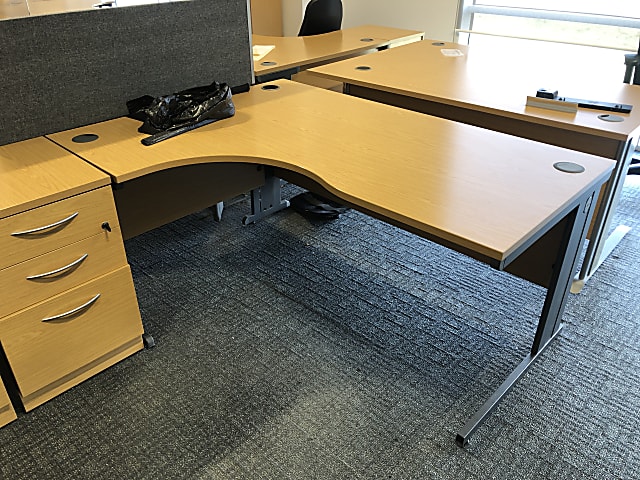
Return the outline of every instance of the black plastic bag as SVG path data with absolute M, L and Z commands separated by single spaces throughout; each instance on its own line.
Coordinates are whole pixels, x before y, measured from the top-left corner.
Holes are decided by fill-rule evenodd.
M 192 88 L 168 95 L 158 97 L 144 96 L 127 102 L 130 117 L 144 121 L 138 132 L 151 134 L 153 136 L 143 139 L 142 144 L 150 145 L 209 123 L 230 117 L 235 114 L 235 107 L 233 103 L 231 90 L 227 84 L 215 82 L 210 85 Z

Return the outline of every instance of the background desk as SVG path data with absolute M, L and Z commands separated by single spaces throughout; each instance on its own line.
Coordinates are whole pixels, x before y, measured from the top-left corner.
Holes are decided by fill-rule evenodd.
M 283 32 L 283 17 L 282 0 L 250 0 L 251 14 L 251 27 L 253 32 L 260 35 L 269 35 L 282 36 Z
M 26 1 L 18 2 L 11 0 L 0 0 L 0 20 L 12 18 L 24 17 L 29 16 L 29 9 L 26 3 Z
M 422 40 L 424 32 L 377 26 L 365 25 L 314 36 L 302 37 L 283 37 L 256 35 L 252 35 L 252 45 L 272 45 L 276 47 L 254 65 L 254 69 L 257 83 L 261 83 L 276 78 L 289 77 L 293 74 L 309 67 L 364 54 L 368 52 Z
M 594 157 L 373 103 L 368 103 L 291 82 L 279 81 L 276 89 L 253 88 L 251 92 L 236 96 L 237 115 L 148 148 L 141 145 L 136 121 L 122 118 L 48 136 L 50 139 L 112 175 L 117 189 L 142 176 L 153 176 L 168 168 L 177 169 L 200 164 L 242 165 L 262 171 L 263 166 L 301 176 L 356 208 L 429 239 L 549 288 L 530 353 L 458 435 L 458 444 L 462 446 L 559 331 L 568 291 L 596 191 L 611 171 L 610 162 Z M 577 175 L 560 172 L 552 166 L 558 160 L 580 162 L 587 170 Z M 74 136 L 85 133 L 98 134 L 98 140 L 88 143 L 73 143 Z
M 23 17 L 39 15 L 43 15 L 82 10 L 89 10 L 95 8 L 92 6 L 100 2 L 93 0 L 29 0 L 27 5 L 27 0 L 0 0 L 0 19 Z
M 561 56 L 549 46 L 511 51 L 492 48 L 473 48 L 451 43 L 424 41 L 359 59 L 353 59 L 312 69 L 310 74 L 345 83 L 345 91 L 349 94 L 495 130 L 616 160 L 617 166 L 601 195 L 584 263 L 576 287 L 577 291 L 628 230 L 622 226 L 609 236 L 611 215 L 617 203 L 628 166 L 640 132 L 640 87 L 622 84 L 622 67 L 620 67 L 620 81 L 611 84 L 609 75 L 600 80 L 597 70 L 609 68 L 610 64 L 599 66 L 580 58 Z M 583 109 L 574 114 L 526 106 L 526 96 L 535 94 L 538 88 L 556 89 L 564 96 L 631 104 L 635 106 L 630 115 L 620 115 L 625 121 L 618 123 L 603 121 L 597 117 L 606 112 Z M 441 49 L 459 49 L 464 56 L 449 57 L 442 54 Z M 357 69 L 365 65 L 367 70 Z

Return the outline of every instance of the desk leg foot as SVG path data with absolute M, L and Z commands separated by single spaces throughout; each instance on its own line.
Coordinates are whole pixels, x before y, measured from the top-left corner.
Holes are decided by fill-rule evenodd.
M 145 333 L 143 333 L 142 337 L 144 348 L 149 349 L 154 347 L 155 345 L 155 341 L 151 334 Z
M 522 361 L 509 376 L 474 415 L 470 418 L 456 436 L 456 443 L 459 447 L 463 448 L 467 446 L 471 437 L 475 432 L 489 417 L 502 400 L 539 357 L 552 340 L 555 339 L 562 329 L 562 324 L 560 326 L 546 344 L 535 354 L 530 354 L 522 360 Z
M 572 294 L 576 294 L 580 293 L 586 282 L 586 279 L 582 279 L 578 277 L 577 277 L 573 280 L 570 291 Z
M 464 447 L 468 446 L 469 440 L 469 438 L 465 437 L 464 437 L 460 434 L 458 434 L 457 433 L 455 442 L 457 446 L 461 448 L 466 448 Z
M 631 229 L 631 227 L 620 225 L 608 236 L 600 252 L 597 253 L 592 261 L 589 265 L 585 265 L 581 270 L 579 276 L 572 282 L 571 293 L 579 293 L 582 289 L 584 285 L 608 257 L 625 236 Z M 589 253 L 589 247 L 587 250 L 587 256 Z
M 221 221 L 224 208 L 224 202 L 218 202 L 217 204 L 211 207 L 215 221 L 219 222 Z
M 263 186 L 259 188 L 252 190 L 251 195 L 251 214 L 244 217 L 243 224 L 248 225 L 279 211 L 285 208 L 289 207 L 289 201 L 281 199 L 281 190 L 280 179 L 272 176 L 268 176 Z

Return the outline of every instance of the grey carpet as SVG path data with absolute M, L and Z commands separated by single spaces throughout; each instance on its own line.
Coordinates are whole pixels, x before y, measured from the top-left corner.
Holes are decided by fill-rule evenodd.
M 522 380 L 463 451 L 453 444 L 456 431 L 527 353 L 545 292 L 540 288 L 352 211 L 333 222 L 316 226 L 289 210 L 245 228 L 239 223 L 248 206 L 245 200 L 227 208 L 222 223 L 213 222 L 210 212 L 201 212 L 126 242 L 146 330 L 154 335 L 157 347 L 139 353 L 47 403 L 0 430 L 0 479 L 25 479 L 591 479 L 636 478 L 639 470 L 640 282 L 640 177 L 630 177 L 616 219 L 634 227 L 580 294 L 569 299 L 562 335 Z

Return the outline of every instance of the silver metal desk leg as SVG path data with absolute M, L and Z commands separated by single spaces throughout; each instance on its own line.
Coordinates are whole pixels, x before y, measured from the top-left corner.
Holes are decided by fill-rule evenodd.
M 530 352 L 474 415 L 465 424 L 456 437 L 456 444 L 460 447 L 465 447 L 473 434 L 489 417 L 500 402 L 529 368 L 539 357 L 553 339 L 557 337 L 562 327 L 561 319 L 570 293 L 571 281 L 576 270 L 582 243 L 586 235 L 595 204 L 596 190 L 589 195 L 585 195 L 578 206 L 565 217 L 568 221 L 553 264 L 553 272 Z
M 623 225 L 615 228 L 613 232 L 609 235 L 613 214 L 618 204 L 629 166 L 634 152 L 637 139 L 631 139 L 621 146 L 618 155 L 618 160 L 603 194 L 599 208 L 596 214 L 594 225 L 580 272 L 573 281 L 571 288 L 571 293 L 579 293 L 588 279 L 593 275 L 598 268 L 631 228 Z
M 267 174 L 265 180 L 265 184 L 261 187 L 251 191 L 251 213 L 243 218 L 243 225 L 253 223 L 265 217 L 283 209 L 289 207 L 289 201 L 281 199 L 281 182 L 280 178 Z
M 211 207 L 211 209 L 213 212 L 214 219 L 219 222 L 220 221 L 221 221 L 224 208 L 224 202 L 218 202 L 217 204 Z

